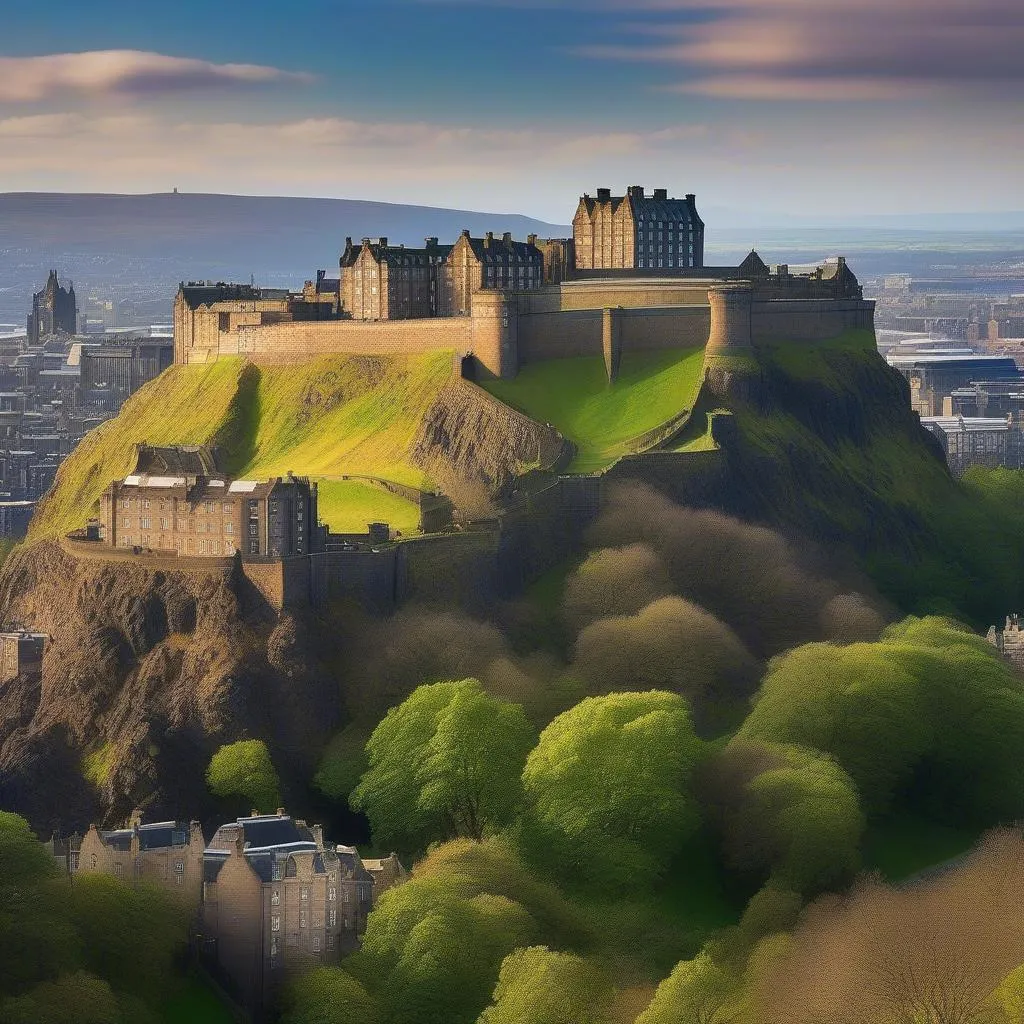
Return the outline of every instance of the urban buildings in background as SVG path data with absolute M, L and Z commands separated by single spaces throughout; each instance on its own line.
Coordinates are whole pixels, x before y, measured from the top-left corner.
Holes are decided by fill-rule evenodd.
M 54 858 L 72 877 L 95 873 L 110 875 L 126 884 L 156 886 L 179 900 L 192 914 L 192 941 L 201 961 L 249 1016 L 261 1020 L 283 981 L 297 973 L 333 963 L 357 949 L 370 912 L 380 894 L 408 877 L 394 852 L 384 859 L 362 859 L 355 847 L 325 842 L 322 827 L 291 818 L 280 807 L 275 813 L 242 817 L 220 826 L 207 844 L 198 821 L 145 822 L 141 810 L 134 810 L 124 827 L 105 831 L 92 824 L 85 836 L 53 837 L 48 844 Z
M 82 334 L 73 286 L 63 287 L 52 270 L 43 289 L 35 294 L 24 333 L 7 332 L 0 339 L 0 537 L 18 537 L 24 535 L 36 503 L 51 485 L 62 460 L 70 453 L 88 431 L 116 413 L 127 398 L 173 362 L 173 347 L 170 327 L 110 335 Z
M 973 465 L 1024 469 L 1024 313 L 1024 294 L 1014 294 L 1021 269 L 1009 263 L 1003 271 L 946 279 L 918 279 L 906 274 L 891 275 L 866 284 L 866 291 L 876 299 L 876 334 L 881 352 L 909 381 L 912 408 L 919 414 L 923 425 L 939 440 L 952 473 L 959 476 Z

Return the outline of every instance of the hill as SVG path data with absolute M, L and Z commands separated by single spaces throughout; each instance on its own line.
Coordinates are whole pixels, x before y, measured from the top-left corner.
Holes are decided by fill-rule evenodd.
M 338 531 L 364 529 L 368 519 L 382 519 L 408 529 L 416 517 L 412 505 L 374 488 L 339 481 L 343 475 L 373 476 L 419 489 L 442 489 L 468 510 L 486 511 L 490 494 L 536 463 L 539 437 L 547 436 L 544 428 L 512 430 L 501 407 L 454 375 L 451 352 L 439 352 L 423 356 L 393 357 L 328 356 L 302 366 L 257 367 L 240 359 L 225 359 L 211 365 L 173 366 L 131 398 L 118 416 L 90 433 L 64 463 L 32 522 L 29 540 L 64 534 L 96 513 L 98 498 L 110 481 L 125 475 L 134 467 L 135 444 L 217 444 L 223 448 L 226 468 L 233 476 L 263 478 L 293 471 L 325 482 L 324 519 Z

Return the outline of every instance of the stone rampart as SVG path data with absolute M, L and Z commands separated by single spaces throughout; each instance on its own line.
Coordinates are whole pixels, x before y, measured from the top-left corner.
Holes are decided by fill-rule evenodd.
M 751 311 L 751 326 L 753 342 L 785 341 L 820 341 L 836 337 L 851 329 L 872 329 L 874 324 L 874 303 L 868 300 L 848 299 L 761 299 L 755 294 Z

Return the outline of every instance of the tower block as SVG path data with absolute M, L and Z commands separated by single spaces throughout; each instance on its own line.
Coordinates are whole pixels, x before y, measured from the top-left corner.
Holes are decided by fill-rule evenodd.
M 752 331 L 753 288 L 749 282 L 729 282 L 712 286 L 708 290 L 708 300 L 710 307 L 710 332 L 705 356 L 748 354 L 753 352 Z

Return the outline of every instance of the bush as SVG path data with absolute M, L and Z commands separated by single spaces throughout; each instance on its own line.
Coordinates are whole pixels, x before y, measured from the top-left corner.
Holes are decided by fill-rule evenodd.
M 262 740 L 239 741 L 220 748 L 211 759 L 206 775 L 209 788 L 216 795 L 222 797 L 244 796 L 253 807 L 264 813 L 272 813 L 281 802 L 279 779 L 266 745 Z

